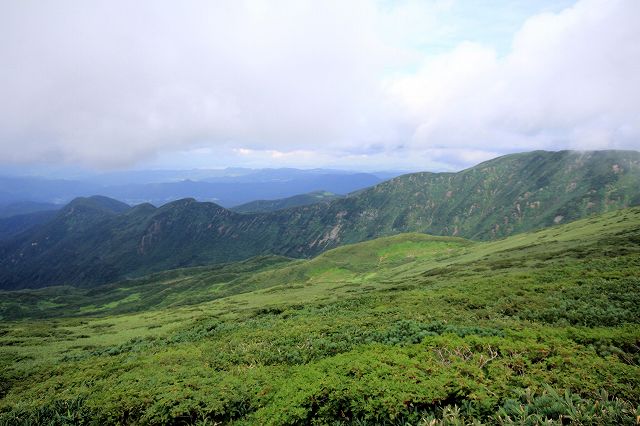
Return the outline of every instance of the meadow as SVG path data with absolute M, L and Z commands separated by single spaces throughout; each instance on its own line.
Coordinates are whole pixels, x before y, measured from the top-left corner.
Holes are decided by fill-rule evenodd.
M 419 425 L 490 424 L 637 424 L 640 412 L 640 208 L 626 209 L 485 243 L 414 233 L 387 237 L 337 248 L 305 261 L 267 255 L 232 264 L 174 270 L 93 288 L 56 287 L 0 293 L 0 424 L 357 424 Z

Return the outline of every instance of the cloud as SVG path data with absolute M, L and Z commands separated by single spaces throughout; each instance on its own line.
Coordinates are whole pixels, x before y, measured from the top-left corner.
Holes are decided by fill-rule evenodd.
M 369 2 L 353 1 L 346 8 L 339 2 L 268 2 L 253 1 L 223 2 L 189 1 L 177 7 L 171 2 L 144 1 L 82 2 L 64 1 L 58 2 L 24 2 L 4 4 L 0 20 L 0 37 L 11 42 L 0 45 L 4 65 L 1 72 L 0 139 L 4 159 L 18 161 L 44 157 L 109 166 L 131 162 L 157 151 L 206 143 L 213 146 L 238 145 L 260 148 L 287 148 L 302 144 L 339 144 L 365 137 L 380 137 L 381 130 L 375 127 L 378 104 L 372 87 L 377 84 L 375 73 L 390 56 L 374 35 L 375 10 Z
M 486 40 L 476 37 L 465 41 L 464 27 L 470 16 L 456 21 L 458 12 L 476 3 L 450 0 L 383 2 L 373 0 L 335 1 L 248 1 L 213 2 L 194 0 L 176 4 L 168 1 L 44 2 L 25 0 L 0 5 L 0 163 L 62 162 L 105 168 L 126 166 L 183 152 L 210 159 L 217 166 L 240 164 L 326 165 L 450 169 L 506 152 L 542 148 L 639 148 L 640 34 L 636 24 L 640 6 L 636 0 L 584 0 L 563 11 L 533 16 L 522 25 L 507 51 L 492 44 L 495 32 Z
M 500 58 L 492 47 L 471 43 L 463 43 L 451 52 L 426 60 L 417 73 L 388 82 L 388 91 L 396 96 L 415 129 L 408 144 L 415 149 L 430 147 L 468 149 L 487 149 L 500 152 L 537 149 L 590 149 L 619 148 L 640 149 L 640 27 L 636 24 L 640 13 L 640 2 L 621 0 L 584 0 L 558 14 L 543 14 L 530 18 L 515 36 L 509 54 Z

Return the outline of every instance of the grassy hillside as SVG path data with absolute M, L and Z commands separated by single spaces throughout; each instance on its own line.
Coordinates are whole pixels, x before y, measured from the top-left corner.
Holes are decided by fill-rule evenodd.
M 256 200 L 231 208 L 232 211 L 239 213 L 248 213 L 271 212 L 288 208 L 303 206 L 319 203 L 328 202 L 342 197 L 343 196 L 331 192 L 323 191 L 316 191 L 298 195 L 286 198 L 271 200 Z
M 492 242 L 472 242 L 459 238 L 406 234 L 340 247 L 310 260 L 257 259 L 237 265 L 167 272 L 141 280 L 87 290 L 68 289 L 77 299 L 53 298 L 43 290 L 2 293 L 4 319 L 0 325 L 0 424 L 85 422 L 139 424 L 439 424 L 463 424 L 477 421 L 492 424 L 539 424 L 548 419 L 557 424 L 636 424 L 640 393 L 640 207 L 618 211 Z M 148 307 L 142 299 L 167 291 Z M 17 311 L 22 319 L 8 320 Z
M 337 246 L 405 232 L 415 232 L 489 240 L 635 204 L 640 201 L 640 153 L 628 151 L 568 152 L 539 152 L 504 156 L 458 173 L 419 173 L 402 176 L 335 201 L 265 213 L 239 214 L 212 203 L 199 203 L 192 199 L 180 200 L 157 209 L 147 203 L 120 214 L 78 215 L 64 210 L 56 219 L 9 242 L 0 243 L 0 288 L 10 289 L 65 284 L 88 286 L 173 268 L 229 262 L 269 254 L 298 258 L 308 257 Z
M 204 267 L 199 267 L 171 270 L 153 274 L 137 279 L 118 282 L 88 289 L 67 286 L 49 287 L 35 290 L 0 292 L 0 320 L 13 320 L 25 318 L 56 318 L 62 316 L 70 317 L 97 316 L 136 312 L 158 308 L 169 308 L 199 303 L 275 285 L 275 283 L 251 278 L 259 273 L 296 262 L 292 259 L 275 256 L 262 256 L 235 263 Z

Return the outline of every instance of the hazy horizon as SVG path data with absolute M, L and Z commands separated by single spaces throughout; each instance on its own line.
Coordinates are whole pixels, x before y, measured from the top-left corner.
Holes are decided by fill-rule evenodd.
M 108 169 L 48 164 L 44 165 L 0 165 L 0 176 L 15 177 L 33 177 L 51 179 L 80 179 L 103 176 L 123 174 L 166 172 L 220 172 L 236 170 L 254 171 L 277 170 L 284 170 L 317 171 L 321 173 L 356 173 L 387 175 L 398 175 L 421 172 L 458 172 L 506 155 L 515 154 L 523 154 L 532 151 L 520 151 L 506 154 L 502 154 L 463 166 L 444 168 L 434 168 L 430 169 L 418 168 L 411 169 L 389 168 L 372 168 L 353 166 L 355 167 L 299 167 L 284 165 L 265 165 L 265 167 L 236 165 L 215 167 L 172 167 L 170 165 L 145 167 L 139 164 L 132 167 L 112 168 Z M 572 149 L 568 151 L 581 152 L 604 151 L 599 149 L 591 150 Z M 555 152 L 564 150 L 542 150 L 540 151 Z M 640 149 L 629 149 L 629 151 L 639 151 Z M 189 181 L 198 179 L 185 179 Z

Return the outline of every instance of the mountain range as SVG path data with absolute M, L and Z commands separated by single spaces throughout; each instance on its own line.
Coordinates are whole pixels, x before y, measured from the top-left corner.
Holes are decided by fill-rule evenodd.
M 297 258 L 309 257 L 337 246 L 405 232 L 418 232 L 444 236 L 459 236 L 479 240 L 497 239 L 516 233 L 563 223 L 593 214 L 640 204 L 640 153 L 632 151 L 554 152 L 537 151 L 530 153 L 507 155 L 456 173 L 415 173 L 401 176 L 328 203 L 319 203 L 263 213 L 237 213 L 213 203 L 184 199 L 157 208 L 150 204 L 141 204 L 132 208 L 123 203 L 103 197 L 79 198 L 62 208 L 53 219 L 0 244 L 0 282 L 3 289 L 11 289 L 66 284 L 89 286 L 173 268 L 229 262 L 258 255 L 273 254 Z
M 314 191 L 309 193 L 296 195 L 291 197 L 273 200 L 255 200 L 232 208 L 229 210 L 240 213 L 246 213 L 269 212 L 286 209 L 287 208 L 303 206 L 319 203 L 325 203 L 342 197 L 341 195 L 326 191 Z
M 256 200 L 273 200 L 321 190 L 341 194 L 346 194 L 381 182 L 400 173 L 390 172 L 363 173 L 350 171 L 323 169 L 302 170 L 289 168 L 277 169 L 252 169 L 230 168 L 221 170 L 153 171 L 136 171 L 74 177 L 70 179 L 49 179 L 41 177 L 9 176 L 0 176 L 0 217 L 31 212 L 59 207 L 77 197 L 98 194 L 117 199 L 132 205 L 148 202 L 156 206 L 180 199 L 190 197 L 202 201 L 211 201 L 228 208 Z

